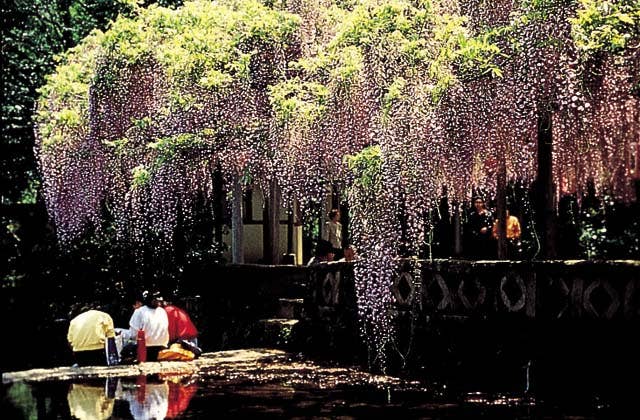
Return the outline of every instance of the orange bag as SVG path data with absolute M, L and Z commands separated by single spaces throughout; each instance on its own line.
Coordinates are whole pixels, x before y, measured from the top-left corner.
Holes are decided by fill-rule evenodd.
M 194 360 L 195 356 L 193 352 L 185 349 L 178 343 L 174 343 L 167 349 L 161 350 L 158 354 L 157 361 L 189 361 Z

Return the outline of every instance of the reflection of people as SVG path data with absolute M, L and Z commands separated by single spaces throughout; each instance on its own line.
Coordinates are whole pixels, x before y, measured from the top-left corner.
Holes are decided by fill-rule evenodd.
M 106 390 L 105 381 L 101 380 L 99 384 L 77 383 L 71 384 L 67 395 L 67 399 L 71 416 L 80 420 L 101 420 L 111 418 L 115 403 L 115 398 L 107 396 L 105 390 Z
M 130 329 L 123 331 L 124 339 L 130 342 L 136 342 L 138 331 L 143 330 L 145 334 L 146 345 L 147 349 L 147 361 L 157 361 L 157 356 L 159 351 L 167 347 L 169 340 L 168 318 L 165 309 L 161 307 L 162 298 L 158 292 L 152 293 L 148 291 L 144 291 L 141 295 L 136 297 L 134 305 L 135 309 L 130 319 L 129 323 Z
M 469 215 L 468 222 L 468 227 L 470 251 L 471 256 L 478 258 L 491 258 L 494 247 L 492 244 L 492 229 L 494 221 L 492 214 L 486 207 L 484 199 L 479 196 L 475 196 L 473 203 L 474 208 Z
M 509 210 L 507 208 L 506 213 L 506 233 L 508 253 L 509 257 L 515 257 L 520 250 L 520 245 L 521 227 L 519 221 L 517 217 L 510 214 Z M 499 219 L 496 219 L 493 228 L 493 237 L 498 240 L 499 234 Z
M 68 331 L 67 339 L 72 349 L 76 363 L 81 366 L 98 365 L 106 365 L 107 363 L 105 348 L 106 339 L 115 335 L 113 320 L 110 315 L 102 311 L 92 309 L 84 312 L 78 315 L 71 320 Z
M 311 266 L 333 261 L 335 255 L 331 243 L 325 240 L 319 240 L 316 249 L 315 255 L 308 261 L 307 266 Z
M 133 383 L 121 381 L 122 387 L 121 392 L 117 398 L 128 401 L 131 414 L 134 419 L 141 419 L 145 420 L 152 419 L 163 419 L 167 416 L 168 408 L 169 386 L 166 381 L 151 380 L 145 376 L 141 376 Z
M 323 232 L 322 239 L 330 242 L 333 248 L 333 252 L 336 256 L 337 259 L 342 258 L 342 226 L 340 222 L 340 211 L 337 209 L 333 209 L 328 213 L 329 220 L 325 224 L 325 228 Z
M 198 387 L 197 383 L 188 382 L 184 384 L 180 377 L 176 377 L 174 378 L 169 378 L 167 382 L 169 387 L 168 408 L 166 418 L 170 419 L 178 417 L 181 414 L 187 409 L 191 400 L 197 391 Z

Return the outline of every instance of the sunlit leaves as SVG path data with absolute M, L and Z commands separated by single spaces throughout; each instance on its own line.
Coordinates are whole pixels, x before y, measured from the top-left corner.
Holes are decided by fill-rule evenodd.
M 572 35 L 580 52 L 587 54 L 592 54 L 600 51 L 619 52 L 626 47 L 635 45 L 636 49 L 640 44 L 640 3 L 636 0 L 603 1 L 589 0 L 579 0 L 580 7 L 577 11 L 575 18 L 568 19 L 572 25 Z
M 151 179 L 151 176 L 148 170 L 143 165 L 139 165 L 132 169 L 132 178 L 131 187 L 136 188 L 143 187 L 147 185 Z
M 374 193 L 378 191 L 381 185 L 382 177 L 381 171 L 382 165 L 381 151 L 379 146 L 372 146 L 364 149 L 357 154 L 345 156 L 345 161 L 352 172 L 354 176 L 354 183 L 359 185 L 363 188 L 369 190 Z
M 269 98 L 277 119 L 279 121 L 283 122 L 291 120 L 296 120 L 302 122 L 311 122 L 321 115 L 325 110 L 329 91 L 323 84 L 312 82 L 303 82 L 296 79 L 293 79 L 283 82 L 269 88 Z

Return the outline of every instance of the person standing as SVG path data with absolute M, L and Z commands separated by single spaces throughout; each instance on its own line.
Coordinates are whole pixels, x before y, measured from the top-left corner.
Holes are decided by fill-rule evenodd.
M 475 258 L 494 258 L 493 251 L 496 245 L 493 245 L 492 232 L 494 221 L 491 211 L 486 208 L 485 201 L 481 196 L 475 196 L 473 202 L 473 208 L 469 216 L 467 226 L 469 235 L 470 255 Z
M 339 209 L 332 209 L 328 215 L 329 220 L 325 224 L 325 228 L 323 232 L 322 239 L 330 242 L 333 249 L 334 257 L 338 259 L 342 258 L 343 254 L 342 247 L 342 226 L 340 222 L 341 215 Z
M 507 256 L 510 258 L 516 258 L 521 252 L 521 244 L 520 240 L 521 234 L 521 228 L 519 220 L 516 216 L 510 214 L 509 209 L 506 209 L 506 221 L 507 219 L 506 227 L 507 249 Z M 496 219 L 493 228 L 493 237 L 497 240 L 499 237 L 499 219 Z
M 112 317 L 108 313 L 95 309 L 90 309 L 79 314 L 71 320 L 68 330 L 67 339 L 72 349 L 75 361 L 80 366 L 84 366 L 97 365 L 102 366 L 107 364 L 105 348 L 105 343 L 108 337 L 115 337 L 115 331 Z

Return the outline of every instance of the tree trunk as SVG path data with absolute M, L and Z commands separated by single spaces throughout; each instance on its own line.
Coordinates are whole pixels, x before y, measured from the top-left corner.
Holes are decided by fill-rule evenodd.
M 459 203 L 455 200 L 453 203 L 453 231 L 454 239 L 453 237 L 454 247 L 454 255 L 458 257 L 461 256 L 463 251 L 462 246 L 462 223 L 461 212 L 462 210 Z
M 242 187 L 240 177 L 236 176 L 233 182 L 232 223 L 232 262 L 238 264 L 244 263 L 244 236 L 242 212 L 243 198 Z
M 537 131 L 538 143 L 538 164 L 537 183 L 538 209 L 540 228 L 542 235 L 542 256 L 546 258 L 554 258 L 558 255 L 555 245 L 555 215 L 554 190 L 552 168 L 552 116 L 550 111 L 545 110 L 540 113 L 538 120 L 538 127 Z
M 214 200 L 213 204 L 214 222 L 214 242 L 219 245 L 223 243 L 223 226 L 224 222 L 223 207 L 225 198 L 223 191 L 223 182 L 221 169 L 219 164 L 214 171 L 213 176 Z
M 506 162 L 503 153 L 502 156 L 498 156 L 499 162 L 497 185 L 497 192 L 496 196 L 497 202 L 497 210 L 498 226 L 497 255 L 498 259 L 507 259 L 507 248 L 506 227 L 507 223 L 506 216 Z
M 279 190 L 275 180 L 270 182 L 270 190 L 268 196 L 265 196 L 265 200 L 263 226 L 263 256 L 265 264 L 278 264 L 280 260 L 279 251 L 279 244 L 280 222 L 279 218 L 280 208 L 280 201 Z

